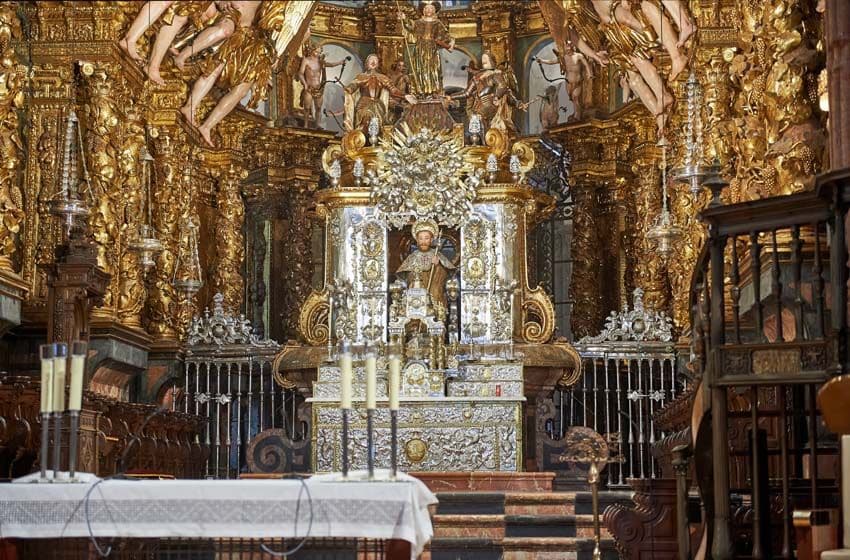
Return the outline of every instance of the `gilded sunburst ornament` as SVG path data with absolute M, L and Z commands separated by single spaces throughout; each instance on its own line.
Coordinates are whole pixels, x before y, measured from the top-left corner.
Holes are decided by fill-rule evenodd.
M 476 189 L 481 180 L 481 170 L 472 171 L 464 159 L 464 147 L 462 139 L 448 132 L 433 131 L 425 128 L 415 133 L 406 128 L 394 131 L 390 142 L 382 141 L 382 153 L 376 169 L 370 169 L 366 175 L 367 184 L 371 186 L 371 197 L 379 215 L 396 227 L 401 228 L 411 220 L 430 219 L 448 227 L 457 227 L 465 223 L 473 210 L 472 203 L 476 195 Z

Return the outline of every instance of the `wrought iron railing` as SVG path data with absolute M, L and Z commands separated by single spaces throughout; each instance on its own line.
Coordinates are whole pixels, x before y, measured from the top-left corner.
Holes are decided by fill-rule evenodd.
M 252 331 L 250 323 L 243 318 L 227 314 L 223 308 L 221 295 L 216 295 L 212 309 L 195 318 L 189 332 L 183 376 L 183 389 L 178 399 L 176 386 L 173 408 L 207 417 L 207 422 L 204 437 L 211 452 L 205 468 L 206 477 L 234 478 L 249 470 L 249 448 L 252 441 L 258 434 L 268 430 L 282 430 L 283 438 L 291 440 L 303 439 L 305 435 L 297 415 L 298 396 L 293 387 L 284 387 L 276 382 L 272 366 L 274 358 L 280 347 L 272 340 L 258 338 Z
M 586 337 L 575 345 L 583 359 L 583 377 L 573 386 L 555 391 L 553 398 L 556 412 L 549 428 L 549 437 L 555 440 L 561 439 L 570 427 L 578 426 L 590 428 L 603 436 L 619 459 L 609 464 L 606 475 L 608 487 L 626 486 L 630 478 L 654 478 L 660 475 L 660 469 L 651 451 L 651 446 L 666 435 L 654 425 L 653 414 L 685 389 L 687 380 L 677 373 L 671 321 L 664 313 L 646 309 L 643 303 L 643 292 L 638 288 L 634 293 L 634 309 L 611 313 L 602 332 L 598 336 Z

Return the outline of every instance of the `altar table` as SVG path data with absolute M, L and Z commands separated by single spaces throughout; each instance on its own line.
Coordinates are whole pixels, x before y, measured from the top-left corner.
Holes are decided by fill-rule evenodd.
M 310 538 L 348 538 L 408 541 L 412 558 L 417 558 L 433 535 L 428 506 L 437 503 L 435 495 L 419 480 L 402 474 L 394 481 L 366 481 L 361 473 L 353 473 L 354 481 L 339 481 L 339 474 L 319 475 L 306 480 L 306 488 L 297 480 L 110 480 L 98 484 L 91 493 L 88 507 L 92 531 L 95 537 L 142 538 L 188 538 L 299 539 L 307 534 L 312 503 L 313 517 Z M 43 539 L 85 537 L 89 536 L 83 500 L 93 483 L 63 484 L 38 484 L 21 482 L 0 485 L 0 523 L 3 538 Z

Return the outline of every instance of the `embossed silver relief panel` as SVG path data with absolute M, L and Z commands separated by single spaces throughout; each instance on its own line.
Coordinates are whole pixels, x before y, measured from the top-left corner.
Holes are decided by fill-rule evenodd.
M 517 436 L 517 426 L 520 422 L 521 402 L 489 403 L 445 402 L 436 403 L 407 403 L 399 413 L 399 465 L 402 470 L 453 471 L 487 470 L 518 470 L 521 457 L 519 452 L 521 441 Z M 340 469 L 341 437 L 341 415 L 336 407 L 315 404 L 314 410 L 315 471 L 326 472 Z M 366 452 L 365 413 L 357 409 L 352 416 L 351 448 L 353 469 L 366 468 Z M 388 467 L 390 462 L 389 413 L 388 409 L 379 409 L 376 414 L 376 458 L 378 467 Z
M 517 211 L 513 205 L 493 204 L 477 204 L 472 218 L 463 228 L 461 234 L 461 307 L 462 341 L 481 343 L 509 341 L 512 336 L 511 305 L 511 294 L 500 289 L 517 278 L 516 259 Z

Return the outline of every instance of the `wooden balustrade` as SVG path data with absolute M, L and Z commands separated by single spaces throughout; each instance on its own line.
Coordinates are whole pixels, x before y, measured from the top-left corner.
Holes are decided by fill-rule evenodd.
M 200 440 L 207 421 L 197 415 L 167 410 L 159 411 L 156 405 L 121 402 L 90 392 L 85 392 L 81 414 L 78 470 L 108 476 L 121 470 L 132 473 L 169 475 L 181 478 L 200 478 L 209 453 L 208 447 Z M 39 412 L 40 381 L 34 378 L 6 376 L 0 378 L 0 479 L 16 478 L 34 471 L 39 467 L 40 430 L 41 420 Z M 66 447 L 69 440 L 66 434 L 62 442 Z M 120 465 L 123 456 L 126 464 Z

